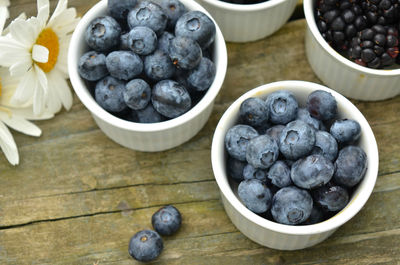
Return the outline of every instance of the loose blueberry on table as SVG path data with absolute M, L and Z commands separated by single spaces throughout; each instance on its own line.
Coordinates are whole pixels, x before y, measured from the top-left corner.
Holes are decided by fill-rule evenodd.
M 239 109 L 239 122 L 229 129 L 225 136 L 225 149 L 228 155 L 226 166 L 228 175 L 234 182 L 238 183 L 238 197 L 248 209 L 265 218 L 287 225 L 307 225 L 319 223 L 333 216 L 344 208 L 350 200 L 352 190 L 363 178 L 367 169 L 367 155 L 357 144 L 362 133 L 360 124 L 355 120 L 339 118 L 337 103 L 334 97 L 331 93 L 321 90 L 317 90 L 309 94 L 305 106 L 299 106 L 296 97 L 289 91 L 282 90 L 271 93 L 264 98 L 249 98 L 243 101 Z M 264 127 L 263 132 L 256 131 L 258 127 Z
M 153 214 L 152 219 L 152 224 L 154 228 L 159 234 L 163 235 L 168 236 L 172 235 L 178 231 L 180 227 L 182 222 L 182 218 L 180 213 L 178 209 L 171 205 L 169 205 L 161 208 L 155 213 Z
M 81 77 L 89 82 L 86 83 L 100 106 L 107 111 L 120 118 L 130 121 L 142 123 L 156 123 L 179 117 L 188 111 L 201 100 L 213 82 L 216 74 L 216 67 L 212 60 L 213 48 L 216 32 L 215 24 L 207 15 L 200 11 L 190 11 L 178 0 L 163 0 L 159 3 L 148 1 L 126 0 L 108 0 L 107 15 L 96 18 L 90 23 L 85 33 L 85 38 L 88 50 L 80 59 L 77 67 Z
M 130 239 L 129 246 L 129 254 L 135 259 L 142 262 L 147 262 L 156 259 L 161 253 L 163 249 L 163 240 L 157 232 L 150 230 L 143 230 L 138 232 Z
M 364 0 L 317 0 L 316 3 L 315 15 L 317 26 L 323 37 L 335 50 L 345 55 L 351 60 L 360 65 L 371 68 L 380 69 L 392 66 L 396 63 L 396 58 L 398 65 L 400 56 L 398 56 L 399 52 L 400 8 L 400 1 L 396 0 L 374 0 L 370 1 Z

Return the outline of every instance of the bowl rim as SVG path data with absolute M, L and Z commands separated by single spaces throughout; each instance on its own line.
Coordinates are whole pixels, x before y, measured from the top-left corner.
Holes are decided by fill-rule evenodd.
M 212 142 L 211 151 L 211 160 L 214 176 L 220 191 L 227 201 L 242 217 L 264 229 L 271 230 L 279 233 L 293 235 L 307 235 L 320 234 L 325 232 L 334 230 L 345 223 L 357 214 L 365 204 L 372 192 L 378 175 L 379 159 L 377 142 L 371 128 L 363 114 L 346 98 L 337 92 L 322 85 L 310 82 L 297 80 L 288 80 L 275 82 L 259 86 L 247 92 L 234 101 L 224 113 L 216 127 Z M 233 112 L 237 112 L 242 102 L 249 97 L 264 95 L 270 92 L 291 87 L 293 89 L 299 88 L 304 89 L 311 88 L 310 92 L 317 89 L 321 89 L 330 92 L 336 99 L 339 105 L 344 104 L 354 115 L 361 126 L 370 150 L 367 154 L 371 163 L 368 164 L 367 172 L 362 182 L 363 187 L 342 210 L 334 216 L 322 222 L 311 225 L 302 225 L 296 226 L 281 224 L 268 220 L 254 213 L 245 207 L 234 193 L 229 184 L 228 178 L 225 173 L 225 163 L 220 159 L 226 156 L 224 141 L 226 124 L 232 119 Z
M 245 12 L 258 11 L 259 11 L 273 7 L 289 0 L 268 0 L 264 2 L 253 4 L 237 4 L 225 2 L 217 0 L 200 0 L 202 1 L 219 8 L 228 10 L 233 11 L 245 13 Z
M 322 36 L 318 29 L 315 21 L 314 10 L 314 0 L 304 0 L 303 4 L 303 8 L 307 24 L 308 27 L 314 37 L 317 41 L 323 48 L 327 52 L 333 57 L 348 67 L 358 71 L 364 73 L 371 75 L 382 76 L 395 76 L 400 75 L 400 69 L 374 69 L 362 66 L 346 58 L 339 53 L 330 46 L 325 40 Z
M 159 132 L 169 130 L 182 125 L 193 119 L 205 110 L 214 101 L 222 87 L 226 75 L 227 67 L 227 61 L 228 59 L 226 45 L 221 31 L 217 23 L 205 9 L 195 1 L 185 0 L 180 0 L 188 9 L 201 11 L 211 18 L 216 27 L 216 34 L 214 44 L 214 62 L 217 61 L 216 66 L 216 73 L 214 81 L 206 93 L 200 101 L 188 111 L 180 116 L 166 121 L 155 123 L 138 123 L 124 120 L 113 115 L 99 106 L 87 88 L 85 82 L 79 75 L 77 67 L 79 58 L 77 54 L 80 46 L 79 40 L 83 39 L 82 35 L 89 23 L 96 17 L 104 14 L 107 7 L 107 0 L 101 0 L 89 9 L 81 19 L 76 28 L 71 38 L 68 54 L 68 71 L 73 89 L 80 100 L 87 109 L 95 116 L 109 124 L 121 129 L 138 132 Z

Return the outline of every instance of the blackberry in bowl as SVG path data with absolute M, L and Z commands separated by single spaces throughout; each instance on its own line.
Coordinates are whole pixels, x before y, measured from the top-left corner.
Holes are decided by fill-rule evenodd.
M 73 88 L 81 101 L 90 112 L 98 126 L 109 138 L 125 147 L 140 151 L 154 152 L 173 148 L 191 139 L 206 123 L 212 111 L 215 99 L 221 87 L 226 74 L 227 62 L 226 46 L 221 31 L 209 13 L 196 2 L 189 0 L 155 0 L 153 1 L 129 1 L 132 5 L 115 6 L 116 10 L 111 12 L 107 1 L 101 1 L 91 8 L 83 17 L 75 30 L 70 43 L 68 59 L 69 74 Z M 176 32 L 174 26 L 184 14 L 200 12 L 208 19 L 208 23 L 215 25 L 214 30 L 207 38 L 209 47 L 202 50 L 197 42 L 189 38 L 185 43 L 192 43 L 199 48 L 194 52 L 191 48 L 183 47 L 175 58 L 171 58 L 170 49 Z M 208 65 L 213 64 L 215 72 L 204 71 L 202 63 Z M 96 18 L 102 18 L 108 23 L 92 23 Z M 191 70 L 183 70 L 175 65 L 184 64 Z M 211 54 L 207 60 L 203 60 L 203 52 Z M 193 75 L 191 84 L 187 81 L 189 73 Z M 81 57 L 92 49 L 96 51 L 88 54 L 80 61 Z M 163 6 L 169 7 L 169 12 L 163 11 Z M 189 58 L 183 53 L 195 55 Z M 101 89 L 96 93 L 96 85 Z M 116 19 L 110 16 L 116 13 Z M 120 15 L 126 21 L 121 22 Z M 86 42 L 86 37 L 92 41 Z M 86 34 L 88 27 L 90 34 Z M 207 77 L 199 81 L 200 77 Z M 118 89 L 121 85 L 125 89 Z M 119 36 L 116 42 L 115 35 Z M 83 75 L 82 71 L 89 73 Z
M 340 94 L 322 85 L 301 81 L 282 81 L 264 85 L 251 90 L 240 97 L 227 109 L 221 118 L 214 133 L 211 151 L 212 168 L 221 196 L 225 210 L 233 223 L 241 232 L 255 242 L 274 249 L 291 250 L 307 248 L 321 242 L 360 211 L 370 196 L 376 181 L 379 162 L 377 144 L 371 128 L 363 115 L 350 101 Z M 297 101 L 299 106 L 298 111 L 309 105 L 307 109 L 313 117 L 332 117 L 329 113 L 333 108 L 335 113 L 334 120 L 352 120 L 360 125 L 360 134 L 352 132 L 352 125 L 343 129 L 346 135 L 353 135 L 352 141 L 337 145 L 337 139 L 323 128 L 317 129 L 296 117 L 286 125 L 278 125 L 270 124 L 271 128 L 283 126 L 279 137 L 273 138 L 266 132 L 259 133 L 243 122 L 240 115 L 242 103 L 251 98 L 260 98 L 267 101 L 268 96 L 283 92 L 292 95 Z M 302 148 L 302 154 L 296 154 L 297 158 L 293 158 L 293 154 L 284 152 L 284 145 L 290 144 L 293 149 Z M 279 106 L 282 112 L 289 111 L 284 102 L 278 99 L 271 105 Z M 231 152 L 237 150 L 236 146 L 246 151 L 244 156 L 231 157 Z M 335 101 L 322 100 L 316 101 L 316 94 L 330 95 Z M 248 128 L 231 137 L 229 133 L 239 126 Z M 252 145 L 262 137 L 267 139 L 255 149 Z M 329 129 L 333 119 L 319 120 Z M 306 152 L 302 147 L 304 143 L 310 147 Z M 333 105 L 330 107 L 318 108 L 317 105 Z M 276 144 L 279 148 L 279 155 L 275 156 Z M 253 167 L 252 174 L 246 170 L 249 166 Z M 248 155 L 247 151 L 261 156 Z M 314 131 L 323 132 L 321 137 Z M 264 162 L 261 168 L 258 162 Z M 258 163 L 253 162 L 255 156 Z M 332 138 L 335 144 L 330 143 Z
M 296 0 L 270 0 L 266 1 L 254 0 L 199 0 L 199 3 L 207 9 L 213 16 L 216 20 L 222 31 L 226 41 L 233 42 L 247 42 L 259 40 L 272 34 L 281 28 L 289 18 L 295 9 L 297 2 Z
M 352 1 L 348 0 L 304 0 L 304 9 L 307 25 L 305 41 L 306 53 L 309 62 L 316 75 L 329 87 L 350 98 L 361 100 L 384 100 L 400 94 L 400 88 L 397 84 L 400 80 L 400 69 L 398 51 L 400 4 L 399 0 L 375 0 L 371 1 L 361 0 Z

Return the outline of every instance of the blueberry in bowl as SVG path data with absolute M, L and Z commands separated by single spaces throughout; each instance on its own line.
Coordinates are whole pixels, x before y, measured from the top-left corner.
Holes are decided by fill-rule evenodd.
M 214 175 L 219 188 L 224 207 L 231 220 L 240 231 L 252 240 L 262 245 L 272 248 L 286 250 L 303 249 L 321 242 L 360 211 L 372 192 L 378 172 L 378 152 L 375 137 L 366 119 L 352 103 L 340 94 L 322 85 L 301 81 L 282 81 L 264 85 L 249 91 L 233 102 L 220 119 L 214 134 L 211 151 L 211 158 Z M 267 109 L 270 117 L 263 122 L 269 124 L 269 129 L 260 131 L 250 125 L 244 117 L 251 115 L 260 116 L 258 108 L 242 107 L 257 98 L 267 102 L 273 97 L 282 93 L 291 97 L 296 101 L 298 108 L 287 108 L 287 100 L 278 100 L 274 110 L 283 110 L 296 109 L 284 123 L 279 119 L 271 120 L 271 109 Z M 340 123 L 344 120 L 353 121 L 344 127 L 346 141 L 340 141 L 341 137 L 332 135 L 330 131 L 336 121 Z M 314 98 L 316 94 L 330 99 L 322 106 L 318 106 Z M 235 128 L 246 128 L 245 132 L 233 134 Z M 307 110 L 307 105 L 312 105 L 311 111 Z M 241 154 L 236 157 L 231 154 Z M 359 125 L 354 127 L 353 122 Z
M 91 113 L 97 124 L 104 133 L 114 141 L 126 147 L 141 151 L 161 151 L 175 147 L 189 140 L 202 128 L 210 116 L 216 96 L 221 88 L 226 73 L 227 63 L 227 53 L 224 39 L 218 26 L 210 14 L 198 4 L 191 0 L 113 1 L 100 1 L 84 15 L 74 32 L 69 46 L 69 73 L 72 85 L 78 97 Z M 175 32 L 176 24 L 186 14 L 195 14 L 194 20 L 199 20 L 202 29 L 205 24 L 207 30 L 194 34 L 178 33 L 185 36 L 178 36 Z M 101 91 L 97 92 L 95 87 L 101 87 Z M 205 47 L 203 57 L 201 46 Z

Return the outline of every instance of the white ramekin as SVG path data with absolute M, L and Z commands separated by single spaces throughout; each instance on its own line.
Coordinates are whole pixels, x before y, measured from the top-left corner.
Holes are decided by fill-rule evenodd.
M 280 29 L 287 21 L 293 12 L 297 4 L 297 0 L 270 0 L 262 3 L 245 5 L 228 3 L 217 0 L 196 0 L 200 3 L 210 12 L 220 27 L 226 41 L 233 42 L 246 42 L 258 40 L 268 36 Z
M 213 139 L 211 153 L 212 166 L 215 178 L 219 187 L 224 207 L 233 224 L 245 235 L 252 240 L 264 246 L 282 250 L 293 250 L 306 248 L 321 242 L 333 233 L 339 227 L 356 215 L 364 205 L 372 192 L 377 178 L 379 161 L 377 144 L 371 128 L 362 113 L 346 98 L 338 93 L 322 85 L 303 81 L 281 81 L 264 85 L 251 90 L 239 98 L 227 109 L 217 125 Z M 237 122 L 240 105 L 246 99 L 250 97 L 260 97 L 265 99 L 269 93 L 283 89 L 293 91 L 300 105 L 305 106 L 307 96 L 313 91 L 319 89 L 330 92 L 337 100 L 339 116 L 354 119 L 360 123 L 362 131 L 359 146 L 366 152 L 368 159 L 368 168 L 364 178 L 354 191 L 347 206 L 333 217 L 323 222 L 313 225 L 293 226 L 276 223 L 263 218 L 247 209 L 239 200 L 236 193 L 237 185 L 229 181 L 226 171 L 226 163 L 227 155 L 224 145 L 225 133 Z
M 323 83 L 347 97 L 360 100 L 371 101 L 384 100 L 400 94 L 400 69 L 386 70 L 373 69 L 361 66 L 349 60 L 338 53 L 324 40 L 317 27 L 314 15 L 315 0 L 304 0 L 304 10 L 307 26 L 305 40 L 306 54 L 309 62 L 312 68 L 315 73 Z
M 106 14 L 107 0 L 102 0 L 89 10 L 82 18 L 74 32 L 70 43 L 68 57 L 68 66 L 71 83 L 77 95 L 81 101 L 90 112 L 100 129 L 110 138 L 121 145 L 135 150 L 152 152 L 166 150 L 177 146 L 187 141 L 199 132 L 208 119 L 212 111 L 215 99 L 222 86 L 225 77 L 227 66 L 227 52 L 225 42 L 218 26 L 215 22 L 216 28 L 216 36 L 214 44 L 214 62 L 216 66 L 216 76 L 214 82 L 199 103 L 186 113 L 181 116 L 174 119 L 159 123 L 147 124 L 136 123 L 123 120 L 112 115 L 99 106 L 94 99 L 86 86 L 85 82 L 80 76 L 77 69 L 78 61 L 82 54 L 88 50 L 87 46 L 85 42 L 84 33 L 87 27 L 92 20 L 97 17 Z M 179 0 L 190 10 L 199 10 L 205 13 L 212 19 L 211 15 L 197 3 L 191 0 Z

